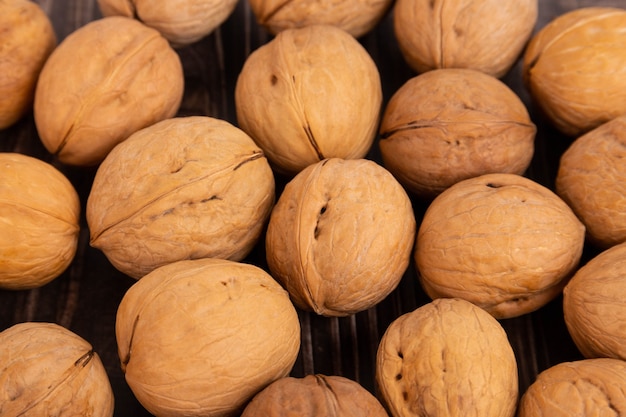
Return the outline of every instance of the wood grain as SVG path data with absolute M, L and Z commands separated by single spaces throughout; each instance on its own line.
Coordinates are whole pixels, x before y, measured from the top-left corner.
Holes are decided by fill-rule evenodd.
M 116 416 L 150 416 L 135 399 L 125 382 L 120 368 L 114 332 L 116 308 L 123 295 L 134 280 L 116 271 L 101 252 L 90 247 L 87 225 L 83 214 L 79 249 L 74 261 L 64 274 L 44 287 L 28 291 L 0 291 L 0 330 L 23 321 L 46 321 L 59 323 L 75 332 L 90 342 L 101 357 L 111 380 L 116 400 Z M 375 393 L 374 371 L 375 355 L 379 340 L 389 323 L 401 314 L 412 310 L 429 301 L 417 282 L 415 269 L 412 264 L 395 292 L 376 307 L 349 317 L 328 319 L 303 312 L 299 312 L 302 325 L 302 350 L 293 371 L 294 377 L 314 373 L 342 375 L 355 380 Z M 241 0 L 232 16 L 213 33 L 195 44 L 178 49 L 185 71 L 186 91 L 179 115 L 199 114 L 222 118 L 236 124 L 233 96 L 237 76 L 248 54 L 272 37 L 257 25 L 246 0 Z M 562 361 L 577 359 L 581 357 L 570 338 L 563 322 L 560 298 L 538 311 L 521 317 L 500 321 L 508 334 L 518 360 L 520 389 L 525 390 L 541 370 Z M 522 98 L 538 128 L 535 157 L 526 175 L 552 188 L 560 155 L 569 143 L 569 139 L 560 135 L 541 118 L 521 81 L 521 66 L 519 62 L 503 79 Z M 65 167 L 44 149 L 38 137 L 32 114 L 27 114 L 20 122 L 0 133 L 0 152 L 13 151 L 35 156 L 53 164 L 68 176 L 81 196 L 83 209 L 96 169 Z M 378 65 L 383 83 L 385 102 L 406 80 L 415 75 L 403 61 L 394 39 L 390 13 L 375 30 L 360 39 Z M 101 16 L 95 0 L 38 0 L 39 4 L 50 16 L 60 41 L 79 27 Z M 626 0 L 539 0 L 540 9 L 537 30 L 558 15 L 579 7 L 603 5 L 626 8 Z M 260 243 L 246 261 L 265 267 L 263 248 Z M 425 208 L 423 203 L 415 201 L 416 217 L 420 218 Z M 381 161 L 375 145 L 368 157 Z M 278 189 L 287 179 L 277 177 Z M 593 249 L 585 255 L 593 256 Z

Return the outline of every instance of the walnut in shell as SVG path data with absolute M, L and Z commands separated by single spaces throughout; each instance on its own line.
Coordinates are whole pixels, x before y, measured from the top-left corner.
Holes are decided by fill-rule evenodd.
M 585 225 L 589 241 L 601 248 L 605 248 L 626 241 L 626 213 L 623 209 L 626 193 L 626 167 L 623 162 L 626 155 L 626 115 L 603 124 L 574 140 L 561 156 L 556 179 L 556 192 L 573 210 Z
M 109 417 L 113 416 L 114 406 L 114 396 L 107 373 L 98 355 L 87 341 L 71 331 L 55 323 L 35 322 L 25 322 L 13 325 L 0 333 L 0 395 L 0 416 L 38 417 L 42 416 L 73 417 L 78 416 Z
M 286 186 L 271 214 L 266 235 L 266 255 L 270 272 L 289 292 L 295 304 L 302 308 L 326 316 L 345 316 L 372 307 L 383 299 L 397 286 L 409 264 L 414 241 L 416 223 L 411 203 L 405 191 L 389 172 L 373 161 L 362 159 L 346 160 L 331 158 L 309 166 L 296 175 Z
M 104 16 L 123 16 L 137 19 L 144 24 L 157 30 L 175 47 L 187 45 L 196 42 L 211 33 L 225 21 L 233 12 L 238 2 L 238 0 L 98 0 L 97 5 Z
M 427 209 L 417 234 L 415 253 L 415 259 L 422 287 L 431 298 L 444 297 L 459 297 L 479 305 L 498 318 L 508 318 L 528 313 L 541 307 L 557 296 L 576 269 L 580 260 L 585 239 L 585 228 L 566 203 L 549 189 L 527 178 L 513 174 L 487 174 L 458 182 L 436 197 Z
M 623 416 L 626 412 L 626 364 L 623 360 L 608 358 L 598 358 L 559 363 L 541 372 L 522 397 L 519 404 L 518 417 L 591 416 Z
M 382 118 L 379 145 L 384 166 L 410 191 L 421 197 L 431 198 L 458 181 L 484 174 L 501 172 L 523 174 L 530 164 L 533 155 L 536 129 L 523 102 L 506 84 L 491 76 L 474 70 L 464 69 L 438 69 L 411 78 L 396 91 L 388 103 Z
M 264 151 L 273 167 L 279 172 L 293 175 L 309 165 L 327 158 L 341 158 L 348 159 L 365 157 L 372 144 L 377 130 L 382 99 L 381 81 L 376 65 L 364 47 L 345 31 L 330 25 L 314 25 L 301 28 L 284 30 L 269 42 L 256 50 L 247 58 L 237 80 L 235 91 L 235 102 L 238 125 L 250 135 Z
M 433 301 L 399 317 L 390 324 L 381 339 L 376 358 L 376 378 L 383 401 L 393 417 L 455 416 L 462 417 L 513 417 L 515 413 L 518 397 L 518 373 L 516 359 L 504 329 L 494 317 L 475 305 L 462 299 L 442 298 Z
M 614 246 L 600 253 L 579 269 L 565 287 L 563 294 L 563 309 L 565 321 L 568 331 L 579 350 L 586 358 L 609 357 L 626 360 L 626 329 L 623 325 L 626 321 L 626 307 L 624 300 L 626 293 L 626 242 Z
M 0 288 L 15 290 L 31 289 L 42 286 L 56 278 L 66 270 L 74 258 L 77 248 L 80 226 L 80 203 L 78 194 L 67 177 L 52 165 L 34 157 L 18 153 L 0 153 Z
M 371 31 L 383 18 L 393 3 L 393 0 L 336 0 L 330 1 L 308 0 L 248 0 L 251 8 L 259 24 L 266 28 L 271 34 L 276 34 L 286 29 L 290 29 L 317 24 L 326 24 L 338 27 L 358 38 Z
M 207 416 L 222 417 L 239 415 L 245 405 L 255 394 L 277 379 L 287 376 L 295 363 L 300 348 L 300 327 L 297 313 L 285 290 L 265 271 L 253 265 L 224 260 L 207 258 L 175 262 L 155 270 L 131 286 L 120 303 L 116 321 L 116 334 L 119 355 L 127 383 L 141 404 L 156 416 Z
M 4 0 L 0 4 L 0 129 L 6 128 L 14 124 L 31 109 L 37 81 L 42 67 L 50 54 L 57 45 L 57 39 L 51 21 L 41 7 L 35 2 L 27 0 Z
M 420 73 L 439 68 L 465 68 L 477 70 L 499 78 L 507 73 L 521 54 L 525 45 L 532 34 L 538 15 L 538 0 L 397 0 L 394 7 L 393 22 L 394 31 L 400 50 L 406 61 L 414 70 Z
M 99 164 L 113 147 L 139 129 L 175 115 L 182 100 L 184 81 L 183 69 L 177 54 L 157 31 L 131 18 L 115 16 L 95 20 L 79 28 L 65 38 L 52 53 L 44 65 L 35 91 L 34 114 L 37 130 L 44 146 L 62 162 L 71 165 L 87 166 Z
M 578 136 L 620 115 L 626 114 L 626 20 L 626 10 L 616 8 L 596 7 L 583 7 L 558 16 L 533 36 L 525 52 L 523 62 L 523 72 L 524 80 L 534 100 L 550 121 L 563 133 L 573 136 Z
M 249 253 L 260 237 L 275 200 L 275 186 L 273 173 L 262 151 L 247 134 L 226 121 L 203 116 L 170 118 L 138 131 L 114 148 L 98 168 L 87 202 L 86 214 L 91 236 L 90 245 L 101 250 L 117 269 L 134 278 L 139 278 L 158 267 L 177 260 L 213 257 L 240 261 Z
M 269 385 L 253 397 L 244 410 L 240 417 L 255 417 L 259 416 L 276 417 L 389 417 L 378 399 L 357 382 L 341 376 L 316 374 L 301 378 L 287 377 L 277 380 Z

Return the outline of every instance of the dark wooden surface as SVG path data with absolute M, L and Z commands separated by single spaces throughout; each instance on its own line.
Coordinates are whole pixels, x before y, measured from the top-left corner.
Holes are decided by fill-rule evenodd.
M 149 415 L 136 400 L 126 384 L 119 365 L 114 330 L 116 308 L 124 293 L 135 281 L 115 270 L 102 253 L 88 246 L 88 232 L 83 212 L 79 248 L 73 263 L 59 278 L 41 288 L 27 291 L 0 291 L 0 331 L 18 322 L 31 321 L 55 322 L 70 329 L 90 342 L 103 361 L 114 389 L 117 416 L 136 416 Z M 388 324 L 402 313 L 410 311 L 429 301 L 417 283 L 414 267 L 410 266 L 397 290 L 376 307 L 347 318 L 331 319 L 300 312 L 302 327 L 302 350 L 293 371 L 294 376 L 316 373 L 342 375 L 357 381 L 375 393 L 374 374 L 375 355 L 379 340 Z M 235 12 L 218 30 L 195 44 L 179 49 L 186 76 L 186 92 L 179 115 L 199 114 L 222 118 L 236 124 L 233 97 L 236 78 L 247 55 L 253 50 L 270 39 L 270 35 L 257 25 L 246 0 L 240 0 Z M 520 391 L 524 391 L 540 371 L 559 362 L 581 358 L 566 330 L 561 312 L 561 298 L 557 299 L 535 312 L 521 317 L 500 321 L 508 334 L 518 360 Z M 520 62 L 503 79 L 525 102 L 538 129 L 535 157 L 526 175 L 552 189 L 560 154 L 572 140 L 561 135 L 542 119 L 522 84 Z M 62 166 L 42 147 L 30 112 L 20 122 L 0 133 L 0 151 L 13 151 L 35 156 L 53 164 L 68 176 L 78 191 L 84 207 L 96 169 Z M 385 101 L 409 78 L 415 75 L 404 63 L 393 37 L 391 15 L 388 15 L 375 30 L 360 39 L 378 65 L 381 74 Z M 51 18 L 60 41 L 70 33 L 90 21 L 101 17 L 95 0 L 39 0 L 38 2 Z M 590 6 L 613 6 L 626 8 L 626 0 L 540 0 L 538 29 L 557 16 L 575 8 Z M 265 267 L 263 249 L 260 244 L 246 261 Z M 418 222 L 425 207 L 423 203 L 414 201 Z M 583 262 L 598 251 L 589 245 L 585 250 Z M 368 157 L 379 161 L 376 144 Z M 286 179 L 276 177 L 279 189 Z

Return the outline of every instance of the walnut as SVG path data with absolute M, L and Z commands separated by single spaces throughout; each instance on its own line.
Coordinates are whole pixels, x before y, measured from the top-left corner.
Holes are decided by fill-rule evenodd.
M 549 189 L 527 178 L 513 174 L 487 174 L 462 181 L 452 186 L 435 198 L 427 209 L 417 234 L 415 258 L 421 284 L 429 297 L 459 297 L 479 305 L 498 318 L 508 318 L 528 313 L 541 307 L 558 295 L 578 266 L 585 241 L 585 228 L 565 202 Z
M 36 127 L 42 142 L 48 151 L 56 155 L 61 162 L 69 165 L 90 166 L 99 164 L 112 148 L 137 130 L 175 115 L 182 100 L 184 81 L 183 69 L 178 55 L 158 32 L 133 19 L 115 16 L 95 20 L 79 28 L 65 38 L 52 53 L 42 69 L 35 92 L 34 111 Z
M 415 235 L 416 223 L 410 200 L 404 190 L 388 171 L 371 160 L 360 159 L 346 160 L 331 158 L 309 166 L 296 175 L 286 186 L 271 214 L 266 235 L 266 257 L 271 274 L 286 287 L 296 305 L 324 316 L 345 316 L 372 307 L 383 299 L 398 285 L 410 261 Z
M 317 417 L 321 416 L 334 417 L 387 417 L 387 413 L 377 398 L 358 383 L 342 376 L 316 374 L 314 375 L 307 375 L 303 378 L 287 377 L 276 380 L 254 396 L 241 415 L 241 417 L 254 417 L 258 416 L 277 417 Z
M 57 40 L 52 23 L 47 15 L 36 2 L 25 0 L 0 1 L 0 42 L 2 46 L 0 50 L 0 129 L 4 129 L 14 124 L 27 113 L 31 110 L 36 84 L 42 67 L 57 44 Z
M 626 307 L 624 303 L 624 297 L 626 293 L 626 242 L 614 246 L 595 256 L 577 271 L 565 287 L 563 293 L 563 309 L 565 321 L 568 331 L 579 350 L 586 358 L 603 357 L 609 357 L 626 360 L 626 329 L 623 324 L 626 319 Z
M 56 278 L 66 270 L 74 258 L 77 248 L 80 229 L 80 203 L 78 194 L 67 177 L 55 167 L 37 158 L 18 153 L 5 152 L 0 154 L 0 236 L 0 288 L 15 290 L 31 289 L 42 286 Z
M 519 404 L 518 417 L 587 416 L 620 416 L 626 414 L 626 398 L 623 393 L 626 389 L 626 361 L 609 358 L 598 358 L 559 363 L 541 372 L 522 397 Z
M 160 416 L 207 416 L 222 417 L 239 415 L 245 405 L 255 394 L 277 379 L 287 376 L 295 363 L 300 348 L 300 327 L 297 313 L 285 290 L 265 271 L 253 265 L 218 259 L 205 258 L 196 260 L 183 260 L 158 268 L 132 285 L 120 302 L 116 320 L 116 335 L 119 355 L 127 383 L 140 403 L 152 414 Z
M 341 29 L 328 25 L 315 25 L 302 28 L 284 30 L 269 42 L 253 52 L 246 60 L 236 82 L 235 95 L 236 114 L 239 126 L 250 135 L 264 151 L 273 167 L 277 172 L 291 175 L 295 174 L 307 166 L 327 158 L 355 159 L 364 157 L 371 147 L 377 130 L 382 99 L 382 86 L 377 66 L 364 47 L 353 37 Z
M 626 155 L 626 115 L 603 124 L 574 140 L 561 156 L 556 179 L 556 192 L 573 210 L 585 225 L 589 241 L 600 248 L 605 248 L 626 241 L 626 213 L 622 209 L 626 192 L 626 167 L 623 163 L 623 159 Z
M 338 27 L 358 38 L 371 31 L 382 19 L 393 4 L 393 0 L 343 0 L 339 1 L 299 0 L 249 0 L 250 6 L 259 24 L 266 28 L 271 34 L 277 34 L 283 30 L 297 28 L 317 24 L 326 24 Z
M 533 32 L 538 15 L 538 0 L 397 0 L 394 7 L 393 27 L 400 50 L 406 61 L 416 72 L 421 73 L 434 69 L 447 68 L 465 68 L 477 70 L 499 78 L 505 75 L 517 60 Z
M 98 0 L 97 5 L 104 16 L 123 16 L 137 19 L 146 25 L 159 31 L 175 47 L 184 46 L 198 41 L 211 33 L 223 23 L 233 12 L 238 3 L 236 0 Z
M 626 47 L 626 10 L 616 8 L 596 7 L 583 7 L 558 16 L 533 36 L 525 52 L 523 62 L 523 72 L 524 80 L 535 102 L 557 129 L 567 135 L 578 136 L 618 116 L 626 113 Z
M 26 322 L 13 325 L 0 333 L 0 364 L 0 415 L 32 417 L 46 416 L 69 417 L 79 416 L 108 417 L 113 416 L 114 406 L 114 396 L 106 371 L 98 355 L 87 341 L 71 331 L 55 323 L 36 322 Z
M 382 118 L 379 145 L 384 166 L 410 191 L 421 197 L 431 198 L 458 181 L 484 174 L 501 172 L 523 174 L 529 166 L 534 153 L 534 144 L 536 129 L 523 102 L 507 85 L 493 77 L 477 71 L 466 69 L 439 69 L 422 74 L 410 79 L 395 92 L 388 103 Z
M 118 270 L 134 278 L 139 278 L 158 267 L 177 260 L 214 257 L 239 261 L 247 256 L 259 239 L 274 204 L 275 186 L 273 173 L 263 153 L 247 134 L 226 121 L 204 116 L 170 118 L 135 132 L 127 140 L 115 147 L 98 168 L 87 202 L 86 214 L 91 236 L 90 245 L 101 250 Z
M 376 360 L 376 378 L 383 401 L 393 417 L 433 416 L 494 417 L 513 417 L 515 413 L 518 397 L 518 378 L 516 358 L 503 328 L 495 318 L 479 307 L 461 299 L 441 298 L 424 305 L 395 319 L 386 330 L 380 342 Z

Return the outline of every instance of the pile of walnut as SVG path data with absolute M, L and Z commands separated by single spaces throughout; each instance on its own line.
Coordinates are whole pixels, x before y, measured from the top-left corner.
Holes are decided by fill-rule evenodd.
M 8 128 L 32 107 L 41 142 L 62 164 L 98 167 L 85 209 L 92 246 L 102 251 L 116 268 L 136 280 L 120 303 L 115 325 L 120 364 L 136 399 L 155 416 L 316 416 L 548 416 L 564 410 L 577 415 L 626 414 L 626 304 L 626 210 L 626 47 L 626 10 L 588 7 L 557 17 L 534 34 L 538 0 L 441 1 L 396 0 L 393 24 L 404 59 L 416 72 L 383 108 L 382 83 L 375 63 L 356 38 L 371 30 L 393 6 L 391 1 L 249 1 L 259 23 L 275 36 L 251 55 L 240 72 L 235 93 L 237 124 L 207 116 L 177 117 L 184 90 L 184 75 L 176 48 L 207 36 L 233 12 L 236 2 L 99 0 L 103 17 L 80 28 L 58 43 L 45 14 L 30 0 L 0 1 L 0 125 Z M 36 289 L 62 274 L 77 252 L 79 201 L 71 184 L 56 168 L 24 154 L 0 154 L 0 287 L 6 290 Z M 113 415 L 114 399 L 104 368 L 88 342 L 55 324 L 18 324 L 0 333 L 0 415 Z M 420 285 L 432 301 L 394 320 L 381 337 L 376 363 L 377 395 L 338 375 L 288 377 L 300 350 L 299 308 L 327 317 L 349 315 L 372 308 L 395 289 L 413 261 Z M 566 327 L 585 359 L 544 370 L 526 392 L 519 392 L 517 362 L 500 320 L 533 312 L 562 294 Z M 521 58 L 525 85 L 550 122 L 574 141 L 562 158 L 554 190 L 523 176 L 533 156 L 536 128 L 519 97 L 499 80 Z M 266 244 L 267 269 L 242 262 L 256 244 Z M 581 266 L 584 245 L 597 245 L 602 253 Z M 412 197 L 429 203 L 422 219 L 414 216 Z M 275 172 L 291 178 L 281 195 L 275 192 Z M 382 164 L 365 159 L 374 146 L 380 148 Z

